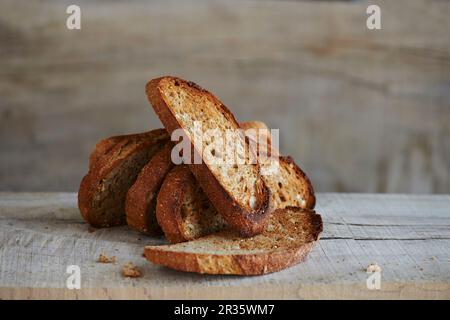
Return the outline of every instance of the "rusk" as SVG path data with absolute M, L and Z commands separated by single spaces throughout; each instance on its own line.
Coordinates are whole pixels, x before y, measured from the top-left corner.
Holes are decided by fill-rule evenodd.
M 212 152 L 203 152 L 211 141 L 195 141 L 194 123 L 202 125 L 203 130 L 216 129 L 224 136 L 226 131 L 240 129 L 239 125 L 232 114 L 215 96 L 193 83 L 174 77 L 163 77 L 149 81 L 146 87 L 148 99 L 165 127 L 170 134 L 177 129 L 182 129 L 191 143 L 194 156 L 201 155 L 203 160 L 201 164 L 189 164 L 190 169 L 206 194 L 217 210 L 224 218 L 231 227 L 237 230 L 244 236 L 250 236 L 262 232 L 270 214 L 270 191 L 266 185 L 260 173 L 260 166 L 256 163 L 252 163 L 252 158 L 254 154 L 250 149 L 248 139 L 241 133 L 236 136 L 234 142 L 244 153 L 244 164 L 213 164 L 212 160 L 215 156 L 224 159 L 225 155 L 217 155 Z
M 161 230 L 156 220 L 156 199 L 162 183 L 168 172 L 172 169 L 173 165 L 171 160 L 172 142 L 167 142 L 151 159 L 142 169 L 136 180 L 127 193 L 125 209 L 127 222 L 129 226 L 138 231 L 150 235 L 156 235 L 161 234 Z
M 125 211 L 125 199 L 127 191 L 134 182 L 138 174 L 142 168 L 149 160 L 169 139 L 167 132 L 163 129 L 159 129 L 144 133 L 115 137 L 101 141 L 91 155 L 90 160 L 90 166 L 88 174 L 82 179 L 78 194 L 78 205 L 83 218 L 94 227 L 106 227 L 126 224 Z
M 263 233 L 249 238 L 243 238 L 235 230 L 227 230 L 191 241 L 176 244 L 157 246 L 146 246 L 144 253 L 147 259 L 156 264 L 162 265 L 176 270 L 206 274 L 260 275 L 281 270 L 291 266 L 304 260 L 313 247 L 323 229 L 321 216 L 312 211 L 293 207 L 288 207 L 284 209 L 277 209 L 271 216 Z

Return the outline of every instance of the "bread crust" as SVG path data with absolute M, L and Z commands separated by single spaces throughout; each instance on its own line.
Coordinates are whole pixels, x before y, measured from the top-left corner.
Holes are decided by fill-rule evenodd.
M 244 236 L 251 236 L 262 232 L 267 222 L 270 212 L 270 192 L 260 174 L 260 169 L 258 164 L 254 164 L 257 168 L 260 179 L 261 193 L 261 199 L 257 199 L 260 206 L 257 210 L 249 211 L 238 204 L 229 194 L 206 165 L 203 160 L 201 164 L 189 164 L 189 168 L 196 178 L 200 185 L 219 213 L 223 216 L 230 226 L 237 230 Z M 147 97 L 164 126 L 170 134 L 176 129 L 183 128 L 178 122 L 169 105 L 163 98 L 160 85 L 162 81 L 173 81 L 197 91 L 199 94 L 208 96 L 211 100 L 216 102 L 222 108 L 221 112 L 234 124 L 236 128 L 240 128 L 238 123 L 231 112 L 213 95 L 192 82 L 173 77 L 163 77 L 154 79 L 147 83 L 146 88 Z M 191 149 L 195 156 L 199 156 L 197 151 L 191 141 Z M 247 139 L 245 144 L 249 145 Z
M 276 272 L 287 268 L 305 260 L 315 243 L 311 242 L 295 249 L 288 249 L 262 254 L 232 255 L 193 254 L 181 252 L 171 252 L 155 249 L 145 249 L 145 255 L 147 259 L 156 264 L 162 265 L 179 271 L 190 272 L 202 274 L 225 275 L 239 275 L 243 276 L 260 275 Z
M 295 172 L 298 176 L 299 176 L 307 183 L 308 197 L 305 201 L 306 201 L 306 205 L 305 208 L 308 209 L 314 209 L 316 203 L 316 199 L 314 189 L 312 184 L 309 178 L 295 162 L 293 158 L 290 156 L 280 156 L 280 162 L 282 162 L 287 165 L 291 166 L 291 167 Z
M 248 254 L 212 254 L 170 250 L 166 247 L 172 247 L 177 245 L 161 246 L 147 246 L 144 253 L 147 259 L 156 264 L 162 265 L 176 270 L 204 274 L 253 275 L 260 275 L 278 271 L 287 268 L 304 260 L 312 249 L 314 245 L 318 240 L 323 229 L 322 217 L 312 211 L 304 211 L 302 226 L 308 229 L 305 231 L 308 233 L 306 241 L 294 247 L 284 248 L 278 248 L 274 250 L 256 250 L 259 252 Z M 285 209 L 302 211 L 298 208 L 287 207 L 289 208 L 276 210 L 274 214 L 283 214 Z M 212 236 L 207 236 L 202 239 L 206 239 Z
M 125 212 L 117 217 L 99 217 L 92 212 L 95 210 L 94 200 L 101 187 L 102 180 L 108 176 L 111 172 L 122 164 L 130 155 L 143 149 L 151 147 L 157 144 L 161 145 L 169 140 L 169 137 L 164 129 L 157 129 L 146 133 L 123 136 L 119 139 L 114 138 L 114 143 L 104 142 L 100 142 L 99 149 L 94 150 L 89 170 L 88 174 L 81 180 L 78 196 L 78 207 L 83 218 L 94 227 L 108 227 L 126 224 Z M 107 155 L 102 151 L 108 150 Z
M 167 239 L 172 243 L 176 243 L 186 241 L 192 239 L 187 239 L 182 229 L 182 217 L 181 212 L 186 192 L 193 179 L 192 174 L 186 165 L 180 165 L 173 168 L 168 174 L 161 187 L 157 197 L 156 216 L 157 220 Z
M 171 159 L 171 153 L 173 145 L 171 142 L 167 142 L 151 159 L 142 169 L 135 182 L 128 191 L 126 199 L 125 208 L 127 224 L 134 229 L 145 234 L 152 235 L 161 235 L 162 231 L 156 220 L 156 201 L 158 192 L 166 176 L 173 166 Z
M 136 135 L 134 134 L 130 135 L 123 135 L 110 137 L 102 140 L 98 142 L 89 157 L 89 168 L 93 167 L 100 159 L 107 156 L 111 151 L 115 145 L 122 141 L 130 140 Z

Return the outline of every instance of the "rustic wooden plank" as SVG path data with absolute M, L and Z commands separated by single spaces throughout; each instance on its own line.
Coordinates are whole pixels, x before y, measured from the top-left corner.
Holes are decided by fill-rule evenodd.
M 319 206 L 323 212 L 334 212 L 334 215 L 325 215 L 327 225 L 323 237 L 327 238 L 334 237 L 338 234 L 341 238 L 366 239 L 450 239 L 450 217 L 447 196 L 432 197 L 415 195 L 413 203 L 410 196 L 406 195 L 344 194 L 323 194 L 320 199 Z M 0 214 L 3 218 L 28 219 L 35 217 L 48 219 L 69 220 L 79 220 L 79 212 L 76 206 L 73 194 L 65 193 L 12 193 L 0 192 Z M 367 203 L 381 202 L 376 206 L 367 207 Z M 351 209 L 348 208 L 348 200 L 352 203 Z M 388 199 L 388 207 L 382 203 Z
M 408 0 L 406 5 L 400 1 L 376 1 L 382 8 L 382 31 L 369 31 L 365 27 L 367 1 L 338 3 L 279 1 L 216 1 L 212 2 L 136 1 L 124 3 L 116 1 L 78 1 L 83 11 L 82 31 L 65 30 L 65 2 L 49 1 L 3 0 L 0 17 L 0 63 L 0 191 L 75 190 L 87 167 L 87 157 L 96 140 L 109 135 L 140 131 L 160 125 L 148 105 L 142 88 L 149 78 L 163 74 L 176 74 L 196 81 L 217 93 L 242 121 L 257 118 L 281 130 L 282 152 L 293 155 L 311 176 L 318 191 L 450 193 L 450 107 L 450 41 L 448 36 L 450 8 L 449 1 Z
M 393 298 L 450 298 L 450 242 L 447 231 L 438 227 L 435 220 L 447 222 L 450 217 L 450 196 L 361 195 L 357 194 L 319 194 L 317 210 L 323 215 L 325 227 L 323 237 L 306 262 L 284 271 L 259 277 L 241 277 L 207 276 L 177 272 L 150 264 L 141 256 L 144 244 L 161 243 L 165 240 L 142 236 L 126 227 L 103 229 L 91 233 L 78 214 L 75 194 L 57 193 L 24 194 L 0 193 L 0 298 L 181 298 Z M 367 290 L 365 283 L 367 276 L 365 269 L 374 260 L 382 267 L 381 290 Z M 82 290 L 65 290 L 66 267 L 71 264 L 80 265 L 82 272 Z M 120 275 L 121 266 L 130 260 L 142 269 L 144 276 L 138 279 L 125 279 Z M 118 264 L 99 264 L 95 262 L 101 252 L 117 256 Z M 386 212 L 396 212 L 399 219 L 394 227 L 390 226 Z M 369 218 L 377 214 L 377 231 L 373 233 L 373 221 L 364 224 L 364 217 Z M 407 231 L 407 226 L 418 227 L 420 222 L 429 229 Z M 354 229 L 351 220 L 359 216 L 359 230 Z M 427 215 L 422 215 L 422 206 L 433 208 Z M 344 228 L 334 228 L 338 220 Z M 406 203 L 408 210 L 400 210 Z M 409 224 L 412 217 L 417 224 Z M 409 237 L 403 237 L 401 232 L 406 232 Z M 399 218 L 404 217 L 405 223 Z

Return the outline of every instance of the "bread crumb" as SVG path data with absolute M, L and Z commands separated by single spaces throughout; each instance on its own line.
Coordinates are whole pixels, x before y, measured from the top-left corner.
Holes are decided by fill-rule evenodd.
M 116 263 L 117 259 L 116 256 L 109 257 L 105 254 L 103 253 L 101 253 L 98 258 L 97 262 L 102 263 Z
M 91 226 L 88 227 L 88 232 L 91 233 L 92 233 L 96 231 L 98 229 Z
M 122 271 L 122 275 L 125 277 L 129 277 L 134 278 L 141 277 L 141 272 L 132 262 L 128 262 L 127 264 L 123 266 Z
M 367 273 L 371 273 L 380 272 L 382 271 L 381 267 L 375 262 L 371 263 L 370 263 L 366 270 Z

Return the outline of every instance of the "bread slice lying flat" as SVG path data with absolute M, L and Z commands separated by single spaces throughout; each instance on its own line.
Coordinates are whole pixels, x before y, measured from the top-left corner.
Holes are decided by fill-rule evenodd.
M 158 129 L 149 132 L 118 137 L 114 137 L 101 141 L 96 147 L 90 158 L 90 166 L 88 174 L 82 179 L 78 195 L 78 205 L 83 218 L 94 227 L 106 227 L 126 224 L 125 211 L 125 198 L 128 190 L 134 182 L 138 174 L 142 168 L 150 159 L 169 139 L 167 132 L 163 129 Z
M 167 142 L 151 159 L 142 169 L 135 182 L 128 191 L 126 199 L 125 211 L 128 225 L 138 231 L 150 235 L 157 235 L 162 233 L 160 228 L 156 220 L 156 198 L 164 179 L 173 166 L 171 159 L 171 153 L 173 145 L 172 142 Z
M 182 271 L 212 274 L 257 275 L 278 271 L 291 266 L 305 259 L 315 243 L 323 229 L 321 216 L 311 211 L 293 207 L 289 207 L 276 210 L 271 216 L 263 233 L 249 238 L 242 238 L 237 232 L 229 230 L 187 242 L 169 245 L 155 246 L 146 246 L 145 255 L 151 262 Z
M 147 96 L 158 116 L 170 134 L 177 129 L 183 129 L 191 144 L 196 155 L 202 155 L 202 164 L 189 164 L 190 169 L 206 194 L 217 210 L 231 226 L 243 235 L 248 236 L 258 234 L 263 230 L 270 212 L 269 207 L 270 193 L 260 173 L 260 168 L 258 164 L 252 164 L 252 153 L 248 141 L 243 134 L 239 134 L 233 141 L 237 145 L 237 149 L 244 150 L 244 164 L 213 164 L 214 159 L 224 159 L 228 156 L 223 152 L 219 154 L 214 152 L 203 152 L 207 145 L 212 143 L 212 137 L 203 143 L 195 138 L 195 123 L 200 123 L 204 132 L 208 130 L 218 130 L 223 138 L 227 130 L 236 130 L 240 128 L 232 113 L 212 94 L 193 83 L 174 77 L 165 77 L 151 80 L 146 87 Z

